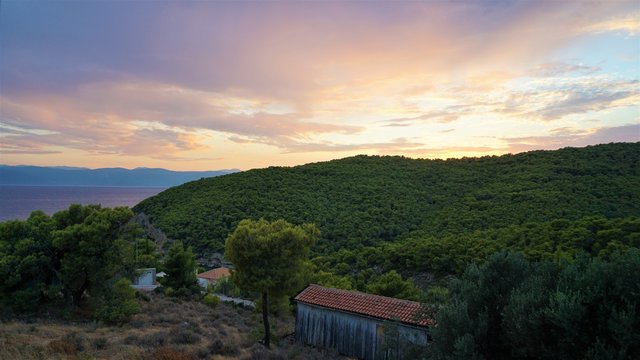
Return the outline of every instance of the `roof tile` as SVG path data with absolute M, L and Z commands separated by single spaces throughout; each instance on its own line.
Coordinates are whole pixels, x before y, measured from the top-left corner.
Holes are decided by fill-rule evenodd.
M 222 278 L 230 276 L 230 268 L 221 267 L 217 268 L 198 274 L 197 273 L 197 277 L 209 280 L 218 280 Z
M 423 314 L 423 308 L 421 304 L 417 302 L 369 294 L 353 291 L 323 287 L 318 285 L 312 284 L 296 296 L 295 300 L 299 302 L 370 316 L 387 320 L 398 320 L 405 323 L 421 326 L 428 326 L 432 324 L 432 320 L 427 318 Z

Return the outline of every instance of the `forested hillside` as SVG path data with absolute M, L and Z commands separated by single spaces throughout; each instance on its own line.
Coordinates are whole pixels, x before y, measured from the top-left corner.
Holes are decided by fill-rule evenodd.
M 227 236 L 241 220 L 247 218 L 284 219 L 294 224 L 315 223 L 322 232 L 321 239 L 313 248 L 314 254 L 330 254 L 339 249 L 351 250 L 393 241 L 408 241 L 412 239 L 473 238 L 476 231 L 485 232 L 484 240 L 492 237 L 496 229 L 561 220 L 572 222 L 591 216 L 599 216 L 606 219 L 640 216 L 640 143 L 620 143 L 551 151 L 537 151 L 513 155 L 441 160 L 418 160 L 401 157 L 360 156 L 293 167 L 272 167 L 194 181 L 165 191 L 140 203 L 133 211 L 148 214 L 152 222 L 171 238 L 182 240 L 202 252 L 221 251 Z M 566 222 L 549 226 L 571 227 Z

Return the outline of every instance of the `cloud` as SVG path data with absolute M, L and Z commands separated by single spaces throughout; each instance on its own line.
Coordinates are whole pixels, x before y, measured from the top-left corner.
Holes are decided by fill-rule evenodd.
M 612 72 L 607 62 L 556 61 L 554 54 L 570 45 L 588 43 L 595 34 L 619 30 L 635 37 L 638 28 L 634 2 L 506 1 L 469 2 L 167 2 L 73 2 L 51 3 L 10 2 L 2 4 L 0 55 L 0 121 L 15 151 L 55 151 L 73 149 L 92 154 L 174 159 L 209 158 L 227 140 L 234 150 L 257 144 L 287 153 L 346 152 L 354 151 L 414 153 L 450 151 L 491 152 L 496 146 L 464 147 L 470 140 L 463 125 L 476 121 L 490 121 L 513 129 L 515 124 L 542 124 L 553 121 L 556 128 L 567 127 L 566 118 L 587 114 L 592 119 L 601 111 L 638 105 L 638 76 Z M 456 131 L 445 135 L 457 144 L 440 148 L 432 145 L 425 127 L 454 122 Z M 505 138 L 503 129 L 479 128 L 481 134 Z M 416 133 L 427 134 L 413 140 Z
M 0 97 L 2 121 L 12 128 L 28 129 L 32 132 L 64 134 L 68 141 L 57 141 L 56 145 L 68 146 L 92 152 L 138 155 L 151 155 L 163 152 L 167 154 L 198 149 L 194 134 L 203 130 L 247 136 L 277 139 L 301 139 L 323 133 L 352 134 L 363 131 L 361 126 L 324 123 L 304 120 L 304 115 L 273 99 L 265 98 L 244 98 L 239 96 L 205 92 L 164 84 L 106 83 L 82 86 L 72 99 L 55 95 L 11 98 Z
M 59 150 L 53 150 L 48 147 L 52 143 L 43 142 L 41 136 L 36 136 L 29 134 L 25 135 L 5 134 L 0 138 L 0 153 L 7 154 L 57 154 L 62 152 Z
M 590 145 L 603 144 L 615 142 L 640 142 L 640 124 L 632 124 L 615 127 L 605 127 L 588 130 L 564 127 L 550 130 L 548 135 L 541 136 L 507 137 L 498 139 L 504 144 L 496 144 L 492 146 L 465 146 L 417 147 L 403 150 L 403 153 L 428 158 L 438 158 L 456 156 L 474 156 L 492 154 L 517 153 L 535 150 L 554 150 L 566 147 L 582 147 Z
M 606 32 L 621 31 L 633 36 L 640 34 L 640 11 L 637 10 L 637 3 L 636 6 L 635 11 L 623 15 L 613 16 L 607 19 L 585 26 L 582 31 L 599 33 Z
M 441 87 L 437 97 L 444 100 L 444 105 L 434 104 L 428 97 L 423 104 L 406 110 L 417 115 L 388 119 L 380 121 L 383 127 L 400 128 L 409 127 L 421 124 L 452 123 L 471 117 L 492 117 L 507 116 L 514 121 L 557 121 L 568 116 L 572 116 L 612 109 L 636 106 L 640 101 L 640 81 L 616 78 L 603 74 L 595 74 L 591 72 L 595 67 L 544 64 L 536 69 L 541 69 L 540 77 L 523 76 L 512 79 L 512 81 L 488 91 L 478 91 L 462 88 L 455 84 Z M 566 73 L 572 73 L 571 77 L 565 77 Z
M 328 141 L 317 142 L 311 141 L 300 141 L 289 139 L 282 139 L 274 140 L 271 138 L 246 138 L 233 136 L 228 140 L 241 144 L 248 144 L 257 143 L 275 146 L 282 149 L 284 154 L 299 153 L 332 152 L 349 152 L 366 150 L 373 151 L 377 153 L 402 153 L 408 150 L 425 145 L 422 143 L 416 142 L 406 138 L 399 138 L 393 139 L 387 142 L 365 143 L 351 143 L 347 144 Z
M 550 135 L 544 136 L 511 137 L 501 138 L 507 143 L 506 150 L 512 153 L 541 149 L 553 150 L 565 147 L 581 147 L 589 145 L 601 144 L 615 142 L 636 142 L 640 141 L 640 125 L 636 124 L 614 127 L 606 127 L 594 129 L 590 131 L 586 131 L 575 129 L 557 129 Z
M 578 80 L 555 79 L 548 86 L 537 90 L 513 91 L 505 101 L 501 109 L 496 110 L 515 116 L 535 118 L 547 121 L 556 120 L 568 115 L 573 115 L 608 109 L 617 107 L 632 106 L 637 103 L 640 98 L 640 82 L 636 80 L 617 80 L 604 77 L 586 77 Z
M 500 152 L 500 149 L 489 146 L 445 146 L 441 147 L 425 147 L 412 149 L 405 153 L 424 158 L 447 158 L 459 156 L 473 156 L 489 154 Z
M 552 62 L 538 65 L 529 71 L 528 75 L 536 77 L 555 77 L 568 74 L 591 74 L 597 72 L 601 70 L 601 68 L 597 66 L 592 66 L 581 64 L 572 64 L 560 62 Z
M 473 72 L 477 68 L 504 69 L 504 65 L 533 58 L 554 48 L 598 19 L 614 15 L 630 5 L 559 2 L 541 2 L 518 1 L 507 5 L 490 2 L 452 2 L 355 3 L 351 2 L 309 3 L 223 3 L 200 2 L 184 4 L 178 2 L 146 3 L 101 2 L 88 4 L 67 3 L 21 4 L 3 4 L 2 33 L 12 35 L 3 37 L 3 66 L 0 72 L 6 91 L 16 92 L 46 89 L 68 91 L 80 85 L 108 80 L 175 84 L 180 87 L 210 92 L 240 91 L 250 97 L 270 95 L 302 102 L 308 101 L 326 85 L 353 84 L 397 77 L 434 74 L 455 75 L 456 69 Z
M 421 115 L 413 117 L 397 118 L 383 121 L 386 123 L 385 127 L 398 127 L 407 126 L 411 124 L 420 123 L 448 123 L 456 121 L 461 115 L 446 110 L 444 111 L 433 111 L 427 112 Z

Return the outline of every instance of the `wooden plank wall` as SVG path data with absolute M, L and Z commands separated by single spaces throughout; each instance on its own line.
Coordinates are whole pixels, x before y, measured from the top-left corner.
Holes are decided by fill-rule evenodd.
M 376 333 L 376 323 L 367 318 L 298 303 L 297 307 L 296 330 L 296 339 L 306 344 L 320 347 L 333 348 L 342 354 L 366 360 L 374 360 L 377 346 Z
M 384 360 L 390 358 L 402 358 L 402 355 L 388 349 L 384 349 L 382 335 L 383 321 L 372 318 L 305 304 L 297 303 L 297 310 L 295 334 L 296 340 L 305 344 L 320 347 L 336 349 L 339 353 L 365 360 Z M 410 339 L 413 344 L 427 346 L 427 330 L 399 325 L 400 334 L 403 339 Z

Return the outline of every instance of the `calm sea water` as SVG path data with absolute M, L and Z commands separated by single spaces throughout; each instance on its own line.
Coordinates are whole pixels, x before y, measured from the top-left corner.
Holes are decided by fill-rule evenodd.
M 156 187 L 151 188 L 141 187 L 88 187 L 66 186 L 2 186 L 0 188 L 0 222 L 12 219 L 26 219 L 33 210 L 41 210 L 50 215 L 58 211 L 66 209 L 72 204 L 76 203 L 85 205 L 90 204 L 100 204 L 104 207 L 127 206 L 132 207 L 144 199 L 157 194 L 165 189 Z

